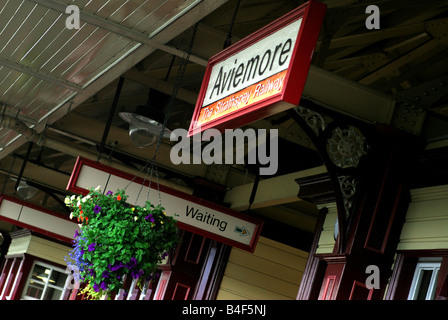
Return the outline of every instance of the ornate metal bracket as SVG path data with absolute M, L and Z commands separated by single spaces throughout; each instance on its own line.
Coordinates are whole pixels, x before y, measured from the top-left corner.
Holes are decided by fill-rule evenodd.
M 358 167 L 361 157 L 367 154 L 365 146 L 366 146 L 366 139 L 355 126 L 350 125 L 346 128 L 337 127 L 333 130 L 332 135 L 327 141 L 326 150 L 331 161 L 337 166 L 341 168 Z
M 324 112 L 321 113 L 312 108 L 314 103 L 306 100 L 298 106 L 290 114 L 307 133 L 309 137 L 315 144 L 324 161 L 335 189 L 336 199 L 338 206 L 338 219 L 337 223 L 339 238 L 339 250 L 342 251 L 345 246 L 345 240 L 348 221 L 352 215 L 358 189 L 359 179 L 356 174 L 361 164 L 361 159 L 368 155 L 368 141 L 358 126 L 351 124 L 347 121 L 343 123 L 333 119 Z M 302 104 L 310 105 L 312 107 L 306 107 Z

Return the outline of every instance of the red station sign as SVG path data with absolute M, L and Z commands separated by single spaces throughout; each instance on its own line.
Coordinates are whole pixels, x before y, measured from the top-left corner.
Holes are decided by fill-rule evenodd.
M 326 6 L 316 1 L 311 0 L 217 54 L 209 60 L 190 126 L 188 135 L 191 136 L 210 128 L 215 128 L 221 131 L 239 127 L 257 120 L 286 110 L 295 106 L 299 103 L 308 73 L 311 60 L 325 13 Z

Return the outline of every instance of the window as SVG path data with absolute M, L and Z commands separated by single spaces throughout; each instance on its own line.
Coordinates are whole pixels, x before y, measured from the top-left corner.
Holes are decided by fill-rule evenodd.
M 431 258 L 433 259 L 425 258 L 420 258 L 417 264 L 411 286 L 409 294 L 408 300 L 434 300 L 437 283 L 441 262 L 441 258 Z
M 39 262 L 35 262 L 22 295 L 22 299 L 31 300 L 60 300 L 63 298 L 67 280 L 69 275 L 63 270 L 59 268 Z

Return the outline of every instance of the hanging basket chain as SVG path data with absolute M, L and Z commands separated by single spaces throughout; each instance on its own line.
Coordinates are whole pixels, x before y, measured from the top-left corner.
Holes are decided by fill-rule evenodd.
M 145 164 L 128 184 L 124 189 L 125 190 L 131 185 L 140 174 L 143 170 L 147 170 L 144 180 L 141 186 L 135 202 L 137 203 L 144 185 L 149 172 L 149 186 L 146 201 L 148 201 L 153 177 L 153 172 L 155 172 L 157 191 L 158 189 L 158 200 L 161 205 L 161 197 L 160 192 L 159 177 L 156 160 L 158 154 L 161 146 L 162 138 L 165 133 L 171 110 L 177 96 L 179 88 L 185 72 L 191 53 L 197 32 L 198 24 L 196 23 L 194 27 L 192 36 L 186 56 L 183 63 L 179 69 L 176 77 L 175 82 L 166 110 L 163 125 L 157 141 L 153 157 L 149 160 Z

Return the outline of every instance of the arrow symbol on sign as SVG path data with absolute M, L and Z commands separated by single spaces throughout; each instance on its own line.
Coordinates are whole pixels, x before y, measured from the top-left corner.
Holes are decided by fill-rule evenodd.
M 236 226 L 234 232 L 235 230 L 235 232 L 240 234 L 240 236 L 248 236 L 250 234 L 248 230 L 243 226 L 243 227 Z

